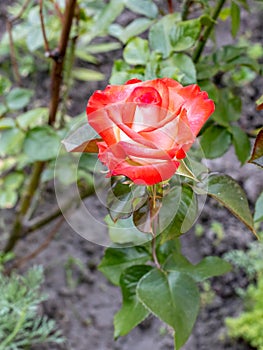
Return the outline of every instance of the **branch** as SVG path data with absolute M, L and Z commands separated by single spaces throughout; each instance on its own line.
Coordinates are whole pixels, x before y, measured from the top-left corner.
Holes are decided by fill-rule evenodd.
M 44 20 L 43 13 L 43 0 L 39 0 L 39 12 L 41 27 L 44 43 L 45 51 L 45 55 L 46 57 L 50 57 L 51 55 L 51 53 L 47 37 L 46 33 Z
M 20 238 L 22 227 L 23 220 L 30 206 L 33 197 L 38 186 L 40 181 L 40 177 L 45 165 L 45 162 L 34 162 L 33 168 L 31 176 L 26 190 L 21 199 L 20 206 L 12 229 L 7 243 L 4 249 L 5 254 L 6 253 L 12 250 L 17 242 Z
M 203 35 L 200 38 L 197 46 L 193 54 L 193 56 L 192 58 L 194 63 L 196 63 L 198 62 L 200 58 L 207 41 L 211 33 L 211 32 L 215 25 L 217 19 L 224 5 L 226 0 L 219 0 L 214 9 L 214 11 L 212 15 L 212 18 L 210 23 L 206 28 Z
M 189 12 L 190 7 L 192 3 L 192 0 L 184 0 L 182 8 L 182 16 L 181 16 L 183 21 L 187 20 L 187 19 Z
M 19 19 L 20 19 L 26 9 L 29 4 L 31 0 L 25 0 L 25 1 L 18 14 L 14 17 L 10 19 L 10 22 L 13 23 Z
M 172 14 L 174 12 L 172 0 L 167 0 L 168 2 L 168 9 L 170 14 Z
M 25 263 L 34 258 L 47 248 L 57 233 L 58 230 L 62 224 L 64 220 L 64 217 L 61 217 L 58 221 L 54 227 L 47 236 L 44 242 L 36 249 L 31 253 L 23 257 L 18 259 L 13 263 L 11 267 L 7 268 L 9 269 L 4 272 L 7 274 L 9 274 L 14 268 L 18 268 L 22 267 Z
M 14 78 L 18 85 L 21 86 L 22 84 L 21 75 L 20 77 L 19 69 L 17 61 L 15 49 L 12 32 L 12 21 L 8 20 L 7 19 L 6 26 L 6 27 L 9 39 L 10 49 L 10 53 L 12 66 L 13 70 Z
M 48 215 L 43 215 L 34 219 L 32 219 L 26 223 L 25 224 L 23 230 L 22 237 L 24 237 L 33 232 L 39 229 L 57 218 L 72 207 L 72 204 L 76 202 L 78 200 L 82 200 L 93 194 L 95 190 L 93 186 L 90 186 L 89 188 L 84 191 L 83 192 L 78 199 L 71 198 L 63 207 L 61 210 L 59 207 L 56 207 L 51 210 L 50 210 Z
M 66 51 L 69 38 L 70 31 L 75 12 L 76 0 L 68 0 L 66 3 L 63 26 L 59 44 L 56 54 L 56 59 L 53 65 L 51 81 L 51 99 L 49 109 L 49 125 L 53 125 L 55 121 L 57 111 L 59 103 L 60 93 L 60 89 L 62 81 L 62 74 L 63 68 L 64 58 Z

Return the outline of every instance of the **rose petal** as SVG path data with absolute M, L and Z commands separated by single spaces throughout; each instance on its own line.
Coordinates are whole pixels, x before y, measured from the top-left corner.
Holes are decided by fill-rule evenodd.
M 119 158 L 123 158 L 124 159 L 128 157 L 137 157 L 142 159 L 147 158 L 145 159 L 156 160 L 169 160 L 173 159 L 179 150 L 179 147 L 175 147 L 175 148 L 167 151 L 159 149 L 153 149 L 139 145 L 140 144 L 133 144 L 126 142 L 122 141 L 112 146 L 111 145 L 111 150 L 114 155 Z
M 195 138 L 191 130 L 186 117 L 186 111 L 187 110 L 183 109 L 178 117 L 174 118 L 170 118 L 170 121 L 164 124 L 163 127 L 157 128 L 153 130 L 144 130 L 138 133 L 146 139 L 155 143 L 156 147 L 162 149 L 167 150 L 172 149 L 176 147 L 176 145 L 192 144 Z
M 178 92 L 181 96 L 185 98 L 185 102 L 183 106 L 187 111 L 187 116 L 191 130 L 193 131 L 194 135 L 197 135 L 202 127 L 206 121 L 211 115 L 214 112 L 215 108 L 214 102 L 208 98 L 208 94 L 204 91 L 200 91 L 200 88 L 196 85 L 190 85 L 183 88 Z
M 129 177 L 135 184 L 142 185 L 152 185 L 170 179 L 176 171 L 180 164 L 178 161 L 166 161 L 148 165 L 141 166 L 133 163 L 129 164 L 129 162 L 124 160 L 120 160 L 114 156 L 112 152 L 100 142 L 99 147 L 100 151 L 99 158 L 103 164 L 104 164 L 109 168 L 111 175 L 115 176 L 119 175 L 123 175 Z

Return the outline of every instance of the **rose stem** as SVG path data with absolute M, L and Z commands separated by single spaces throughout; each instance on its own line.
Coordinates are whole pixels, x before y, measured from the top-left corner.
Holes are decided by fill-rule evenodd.
M 160 262 L 159 264 L 158 258 L 156 252 L 156 239 L 159 217 L 158 213 L 155 214 L 156 202 L 156 185 L 153 185 L 152 188 L 152 194 L 153 194 L 152 198 L 153 204 L 152 202 L 153 213 L 152 226 L 152 249 L 152 254 L 153 260 L 155 264 L 158 269 L 161 269 Z
M 226 0 L 219 0 L 214 9 L 211 20 L 209 24 L 206 28 L 203 35 L 201 35 L 197 46 L 193 54 L 193 56 L 192 58 L 194 63 L 197 63 L 199 60 L 204 48 L 214 26 L 219 15 L 224 5 Z

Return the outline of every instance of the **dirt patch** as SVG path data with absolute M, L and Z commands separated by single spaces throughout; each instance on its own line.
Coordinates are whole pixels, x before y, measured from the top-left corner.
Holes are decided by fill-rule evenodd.
M 113 339 L 113 315 L 119 308 L 121 304 L 121 297 L 119 289 L 112 286 L 96 268 L 103 254 L 104 248 L 86 240 L 73 231 L 66 222 L 61 227 L 57 235 L 48 248 L 22 269 L 26 269 L 33 264 L 42 264 L 45 268 L 45 281 L 43 289 L 50 297 L 42 306 L 42 311 L 51 318 L 55 319 L 67 339 L 67 343 L 60 345 L 34 346 L 33 350 L 88 350 L 92 349 L 101 350 L 173 350 L 173 340 L 169 332 L 160 321 L 153 317 L 148 318 L 128 335 L 115 341 Z M 227 338 L 224 323 L 225 317 L 238 314 L 242 307 L 242 302 L 236 294 L 236 288 L 246 286 L 247 280 L 243 275 L 232 272 L 225 276 L 213 279 L 211 283 L 215 296 L 212 302 L 202 308 L 192 335 L 183 350 L 221 350 L 225 349 L 250 350 L 249 346 L 241 342 L 234 342 Z M 254 239 L 251 233 L 229 213 L 213 201 L 209 200 L 198 221 L 205 228 L 202 237 L 197 237 L 193 229 L 187 234 L 182 237 L 183 248 L 185 253 L 192 262 L 198 262 L 203 256 L 214 255 L 221 256 L 226 252 L 232 249 L 245 249 L 250 241 Z M 253 203 L 263 188 L 262 181 L 262 171 L 250 164 L 240 168 L 232 149 L 224 157 L 207 163 L 212 170 L 229 174 L 241 183 L 247 192 L 250 202 Z M 254 102 L 261 92 L 262 86 L 262 77 L 247 88 L 243 95 L 244 107 L 241 126 L 248 130 L 262 125 L 262 114 L 255 111 Z M 76 83 L 70 95 L 71 102 L 70 114 L 75 115 L 84 111 L 88 97 L 94 90 L 105 87 L 107 81 L 99 83 Z M 23 256 L 29 253 L 44 240 L 51 228 L 52 224 L 44 229 L 31 235 L 24 241 L 19 244 L 16 250 L 19 255 Z M 107 54 L 100 57 L 100 64 L 99 69 L 109 78 L 112 61 L 112 54 Z M 262 40 L 262 22 L 259 17 L 253 17 L 252 30 L 256 40 Z M 211 223 L 215 220 L 223 224 L 224 232 L 222 240 L 216 244 L 217 237 L 211 228 Z M 105 210 L 95 196 L 87 201 L 87 206 L 91 202 L 96 209 L 94 214 L 102 220 Z M 52 187 L 51 192 L 43 194 L 46 202 L 50 203 L 56 201 Z M 45 96 L 47 86 L 40 84 L 39 96 Z M 107 235 L 105 226 L 97 227 Z M 89 225 L 83 216 L 84 225 Z M 46 211 L 51 207 L 45 207 L 41 210 Z M 116 52 L 115 58 L 121 53 Z M 2 3 L 0 10 L 4 8 Z

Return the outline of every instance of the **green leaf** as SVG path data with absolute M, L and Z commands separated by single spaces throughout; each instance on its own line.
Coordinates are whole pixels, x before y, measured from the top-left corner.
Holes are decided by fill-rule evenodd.
M 106 32 L 110 24 L 120 15 L 124 8 L 124 1 L 122 0 L 111 0 L 105 7 L 101 12 L 97 18 L 95 23 L 92 27 L 92 32 L 94 36 L 98 36 L 98 35 Z
M 19 189 L 23 183 L 24 179 L 24 175 L 22 173 L 18 172 L 13 172 L 5 177 L 3 183 L 3 187 L 5 188 L 13 191 Z
M 32 129 L 27 132 L 24 144 L 24 151 L 29 158 L 33 161 L 44 161 L 48 160 L 53 159 L 58 155 L 59 148 L 61 144 L 61 141 L 59 137 L 56 133 L 51 127 L 47 126 L 43 126 L 41 127 L 36 127 Z
M 240 26 L 240 7 L 234 2 L 236 1 L 231 1 L 231 32 L 233 37 L 235 38 L 239 30 Z
M 218 101 L 218 89 L 215 84 L 211 82 L 211 81 L 207 79 L 208 80 L 204 80 L 198 81 L 198 84 L 201 89 L 202 90 L 207 92 L 209 96 L 209 98 L 216 102 Z
M 172 51 L 172 47 L 170 39 L 170 34 L 173 27 L 174 25 L 175 27 L 176 22 L 180 21 L 180 16 L 178 13 L 174 13 L 163 17 L 162 19 L 157 22 L 150 28 L 149 35 L 149 42 L 151 49 L 163 55 L 163 58 L 168 58 L 168 57 Z
M 94 44 L 90 45 L 85 49 L 90 53 L 95 54 L 108 52 L 120 49 L 121 47 L 120 43 L 116 42 L 106 42 L 108 43 Z
M 227 175 L 222 175 L 211 175 L 203 182 L 202 186 L 206 193 L 214 198 L 224 206 L 227 208 L 255 234 L 253 219 L 251 214 L 245 192 L 243 190 L 236 181 Z
M 139 14 L 144 15 L 150 18 L 156 18 L 158 14 L 158 8 L 155 3 L 151 0 L 140 0 L 138 3 L 138 0 L 125 0 L 125 6 L 131 10 L 132 11 Z
M 82 60 L 90 63 L 97 64 L 98 62 L 97 58 L 89 53 L 88 53 L 83 49 L 77 49 L 75 52 L 76 57 L 80 58 Z
M 13 128 L 11 129 L 5 130 L 0 133 L 0 155 L 4 156 L 8 155 L 12 155 L 19 154 L 21 151 L 22 145 L 26 134 L 19 129 L 17 128 Z
M 6 77 L 0 74 L 0 95 L 4 95 L 4 94 L 8 93 L 12 85 L 11 81 Z
M 28 30 L 28 33 L 26 39 L 26 43 L 29 51 L 33 52 L 42 47 L 43 47 L 44 42 L 43 39 L 43 34 L 41 28 L 35 25 L 31 26 L 30 30 Z
M 184 51 L 192 47 L 195 43 L 199 35 L 201 28 L 201 24 L 199 19 L 193 19 L 189 20 L 180 22 L 175 26 L 172 29 L 170 36 L 172 46 L 174 51 Z
M 0 208 L 6 208 L 8 209 L 14 207 L 18 199 L 18 196 L 17 191 L 15 191 L 11 189 L 0 190 Z
M 161 55 L 155 52 L 151 52 L 149 61 L 147 63 L 145 69 L 145 75 L 144 79 L 146 80 L 150 80 L 154 79 L 158 76 L 159 70 L 159 63 L 160 63 L 162 59 Z
M 133 39 L 128 43 L 123 52 L 123 56 L 125 60 L 128 64 L 135 65 L 145 65 L 147 62 L 149 58 L 150 53 L 148 45 L 148 41 L 140 38 L 141 37 L 138 37 Z
M 201 27 L 199 19 L 194 19 L 186 21 L 180 21 L 180 14 L 176 13 L 165 16 L 151 27 L 149 34 L 149 38 L 150 46 L 153 50 L 162 54 L 164 58 L 168 58 L 171 52 L 178 51 L 183 51 L 188 49 L 192 47 L 198 37 Z
M 169 256 L 173 254 L 177 254 L 181 255 L 181 245 L 180 238 L 175 239 L 164 242 L 159 244 L 159 239 L 160 241 L 161 237 L 157 237 L 156 252 L 159 263 L 162 265 L 164 264 Z
M 152 20 L 145 18 L 137 18 L 128 25 L 127 27 L 123 28 L 119 25 L 115 24 L 109 27 L 109 34 L 117 38 L 124 44 L 126 44 L 130 39 L 139 35 L 147 30 L 153 22 Z
M 255 209 L 254 218 L 254 222 L 259 222 L 263 221 L 263 191 L 258 198 L 256 202 Z
M 176 271 L 188 274 L 192 278 L 197 282 L 203 281 L 209 278 L 222 275 L 230 271 L 232 267 L 229 263 L 222 259 L 218 257 L 206 257 L 199 262 L 198 264 L 194 265 L 189 262 L 182 254 L 175 253 L 168 258 L 164 266 L 165 271 Z
M 123 245 L 133 246 L 134 245 L 140 245 L 148 241 L 152 238 L 151 234 L 146 234 L 139 231 L 133 222 L 132 217 L 129 217 L 125 219 L 120 219 L 115 222 L 111 219 L 110 215 L 107 215 L 104 220 L 108 226 L 109 235 L 112 242 L 116 244 Z
M 252 154 L 248 162 L 251 163 L 253 163 L 261 167 L 263 167 L 263 129 L 261 129 L 258 134 L 253 148 Z
M 203 151 L 206 158 L 210 158 L 211 159 L 220 157 L 229 149 L 231 142 L 231 134 L 223 127 L 215 125 L 211 125 L 213 126 L 208 127 L 202 135 L 200 141 L 200 145 Z
M 119 248 L 107 248 L 104 256 L 98 268 L 113 284 L 118 285 L 120 284 L 120 277 L 123 271 L 127 268 L 131 266 L 147 263 L 146 262 L 151 259 L 151 257 L 145 248 L 138 246 L 139 247 Z
M 101 81 L 105 79 L 105 78 L 104 74 L 100 73 L 100 72 L 85 68 L 84 68 L 77 67 L 73 69 L 72 74 L 73 77 L 78 80 L 85 81 Z
M 47 108 L 39 107 L 41 108 L 36 108 L 29 111 L 23 114 L 20 114 L 16 119 L 18 126 L 22 129 L 32 128 L 45 122 L 47 122 L 48 118 L 48 110 Z
M 238 126 L 231 126 L 230 130 L 232 134 L 234 147 L 235 147 L 235 151 L 238 158 L 242 165 L 243 164 L 248 160 L 248 159 L 250 155 L 250 150 L 251 148 L 249 139 L 246 133 Z
M 215 112 L 213 114 L 213 118 L 216 122 L 222 126 L 227 127 L 230 125 L 230 122 L 236 121 L 240 118 L 241 114 L 242 104 L 240 97 L 234 96 L 226 89 L 220 89 L 222 90 L 218 90 L 218 99 Z
M 114 222 L 121 218 L 126 218 L 130 216 L 133 212 L 138 204 L 143 203 L 147 200 L 146 194 L 145 187 L 141 186 L 129 186 L 131 185 L 124 182 L 126 181 L 122 179 L 117 181 L 112 185 L 111 190 L 108 194 L 107 199 L 107 207 L 111 217 Z
M 120 284 L 122 292 L 123 302 L 121 309 L 115 314 L 114 319 L 114 339 L 118 338 L 119 336 L 123 336 L 127 334 L 136 326 L 141 322 L 149 315 L 149 311 L 145 308 L 139 300 L 136 294 L 136 288 L 141 278 L 153 268 L 147 265 L 136 265 L 126 269 L 121 276 L 120 280 Z
M 159 72 L 160 77 L 168 77 L 174 79 L 178 81 L 182 84 L 185 85 L 192 84 L 196 83 L 196 71 L 194 63 L 193 63 L 191 58 L 187 55 L 180 53 L 176 54 L 174 54 L 169 58 L 160 62 L 160 74 Z
M 161 238 L 162 242 L 175 238 L 186 232 L 191 228 L 193 224 L 196 219 L 198 211 L 198 207 L 196 197 L 192 189 L 189 186 L 183 185 L 173 187 L 168 194 L 163 198 L 162 202 L 162 206 L 159 213 L 160 226 Z
M 184 160 L 181 160 L 180 163 L 180 165 L 178 169 L 177 170 L 176 174 L 179 175 L 184 176 L 191 179 L 195 181 L 198 181 L 194 174 L 191 170 L 187 165 Z
M 178 272 L 172 272 L 166 273 L 158 269 L 154 269 L 142 277 L 137 287 L 137 294 L 140 300 L 149 310 L 163 321 L 172 327 L 175 331 L 175 337 L 176 349 L 179 350 L 185 343 L 191 334 L 199 309 L 199 292 L 195 283 L 188 275 Z
M 7 106 L 5 104 L 1 103 L 0 104 L 0 118 L 4 116 L 8 110 Z
M 4 119 L 0 119 L 0 130 L 3 130 L 13 128 L 15 127 L 15 123 L 14 119 L 10 118 L 2 118 Z
M 6 101 L 9 109 L 14 110 L 18 110 L 23 108 L 28 105 L 31 98 L 33 94 L 33 91 L 28 89 L 22 88 L 13 88 L 8 94 L 6 98 Z

